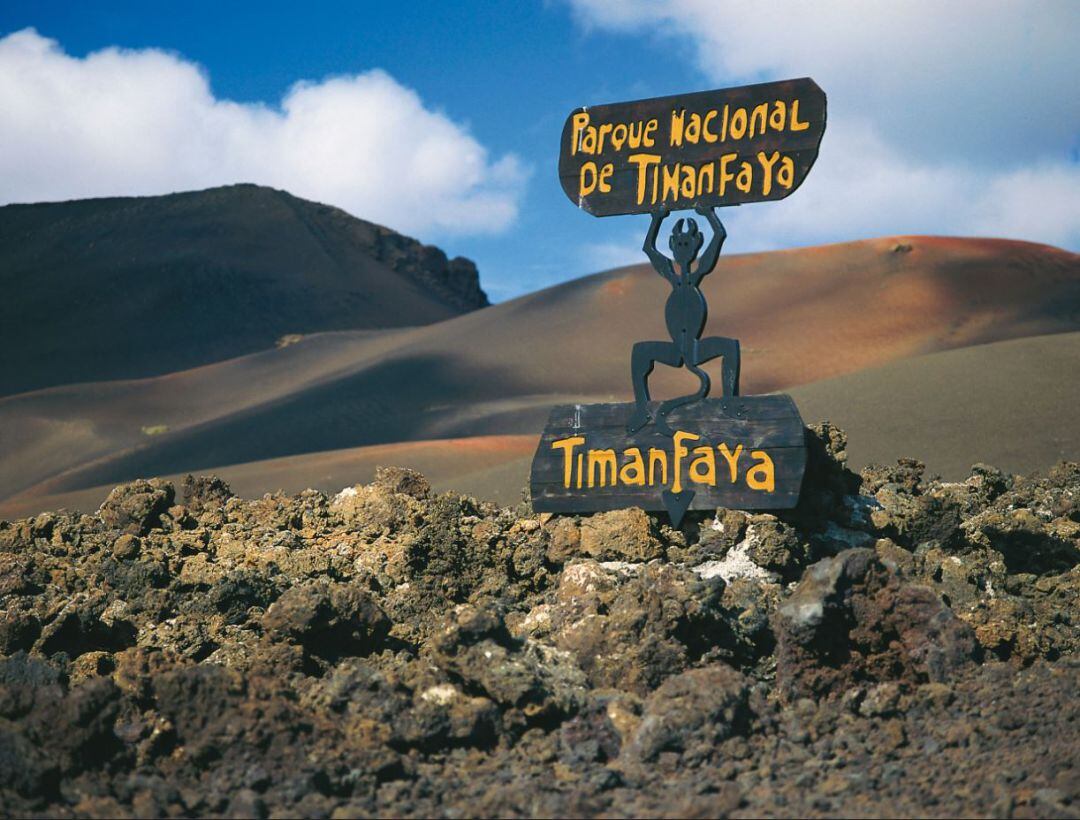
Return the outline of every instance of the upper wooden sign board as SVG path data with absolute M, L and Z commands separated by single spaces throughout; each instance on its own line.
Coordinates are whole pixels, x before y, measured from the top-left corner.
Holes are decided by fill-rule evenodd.
M 561 186 L 574 204 L 596 216 L 643 213 L 663 207 L 676 210 L 783 199 L 800 186 L 816 159 L 826 120 L 826 96 L 813 80 L 804 78 L 792 80 L 576 109 L 569 115 L 562 133 L 559 168 Z

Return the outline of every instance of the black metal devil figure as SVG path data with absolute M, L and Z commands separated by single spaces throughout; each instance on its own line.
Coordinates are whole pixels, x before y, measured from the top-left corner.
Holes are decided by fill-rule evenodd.
M 666 417 L 674 409 L 708 397 L 711 387 L 710 376 L 699 366 L 717 357 L 722 357 L 722 396 L 738 396 L 740 358 L 739 341 L 723 337 L 700 338 L 707 319 L 707 305 L 700 288 L 701 281 L 714 268 L 727 233 L 712 207 L 698 206 L 695 211 L 707 219 L 714 233 L 703 254 L 698 255 L 705 240 L 694 219 L 678 219 L 668 240 L 673 259 L 667 257 L 657 249 L 656 242 L 661 224 L 671 211 L 665 208 L 654 211 L 643 247 L 655 270 L 671 284 L 672 289 L 665 306 L 665 321 L 672 341 L 642 341 L 633 346 L 631 366 L 636 409 L 627 426 L 628 433 L 637 432 L 651 420 L 657 430 L 669 436 L 673 434 Z M 684 366 L 700 380 L 697 392 L 665 401 L 660 406 L 654 419 L 650 416 L 648 378 L 657 362 L 674 367 Z

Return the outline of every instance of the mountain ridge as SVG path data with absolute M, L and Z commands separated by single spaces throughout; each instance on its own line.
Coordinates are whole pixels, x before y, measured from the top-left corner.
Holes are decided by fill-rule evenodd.
M 62 384 L 160 375 L 273 347 L 282 338 L 317 332 L 425 325 L 488 305 L 474 264 L 333 207 L 305 201 L 283 191 L 246 184 L 152 197 L 121 197 L 0 207 L 0 289 L 6 294 L 0 312 L 0 396 Z

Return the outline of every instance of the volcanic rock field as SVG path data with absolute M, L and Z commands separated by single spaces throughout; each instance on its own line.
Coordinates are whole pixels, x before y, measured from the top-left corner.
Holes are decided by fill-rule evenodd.
M 690 516 L 679 531 L 634 508 L 586 517 L 543 516 L 450 493 L 436 494 L 418 472 L 385 468 L 370 485 L 244 500 L 214 477 L 137 481 L 117 487 L 94 515 L 57 512 L 0 524 L 0 811 L 7 816 L 761 816 L 1079 816 L 1080 466 L 1067 463 L 1023 478 L 977 464 L 963 482 L 941 483 L 912 460 L 850 472 L 843 432 L 824 423 L 809 430 L 810 461 L 799 508 L 776 515 L 724 510 Z

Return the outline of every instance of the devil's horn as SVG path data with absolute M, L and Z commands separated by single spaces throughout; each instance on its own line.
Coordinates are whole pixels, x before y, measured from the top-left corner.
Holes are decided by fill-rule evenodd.
M 688 233 L 693 234 L 698 232 L 697 222 L 691 217 L 688 221 Z
M 673 235 L 682 235 L 683 231 L 684 220 L 680 217 L 675 224 L 672 231 Z

